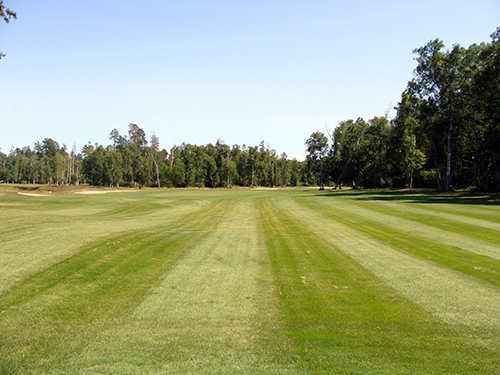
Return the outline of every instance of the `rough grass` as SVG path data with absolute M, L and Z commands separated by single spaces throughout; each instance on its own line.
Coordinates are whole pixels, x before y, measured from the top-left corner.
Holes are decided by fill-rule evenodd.
M 454 373 L 498 373 L 500 369 L 500 269 L 499 202 L 482 197 L 368 192 L 319 193 L 314 190 L 145 190 L 126 194 L 76 195 L 70 191 L 46 197 L 22 196 L 15 190 L 3 189 L 0 201 L 0 373 L 272 373 L 276 374 L 333 373 Z

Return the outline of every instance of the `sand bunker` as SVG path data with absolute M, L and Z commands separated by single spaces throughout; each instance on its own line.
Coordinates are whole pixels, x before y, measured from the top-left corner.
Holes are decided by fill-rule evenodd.
M 46 197 L 50 196 L 50 194 L 36 193 L 19 192 L 17 194 L 19 195 L 35 197 Z
M 103 194 L 120 192 L 135 192 L 139 190 L 81 190 L 83 191 L 78 191 L 74 193 L 77 194 L 88 195 Z
M 282 189 L 284 188 L 276 187 L 255 187 L 251 189 L 257 191 L 261 191 L 278 190 Z

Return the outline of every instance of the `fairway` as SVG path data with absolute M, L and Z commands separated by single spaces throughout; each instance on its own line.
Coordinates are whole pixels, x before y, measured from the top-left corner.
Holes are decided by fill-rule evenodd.
M 76 194 L 70 190 L 63 194 L 18 194 L 14 187 L 0 190 L 0 373 L 55 373 L 302 374 L 432 374 L 499 374 L 500 366 L 500 200 L 485 196 L 348 190 L 336 192 L 313 189 L 151 189 L 103 194 Z

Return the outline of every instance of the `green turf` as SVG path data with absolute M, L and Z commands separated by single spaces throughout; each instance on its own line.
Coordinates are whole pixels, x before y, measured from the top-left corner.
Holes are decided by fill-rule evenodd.
M 214 374 L 401 373 L 495 374 L 500 372 L 500 202 L 487 197 L 379 192 L 321 192 L 313 189 L 155 190 L 97 195 L 80 195 L 69 192 L 45 197 L 19 196 L 14 188 L 1 188 L 0 199 L 0 373 L 210 373 Z

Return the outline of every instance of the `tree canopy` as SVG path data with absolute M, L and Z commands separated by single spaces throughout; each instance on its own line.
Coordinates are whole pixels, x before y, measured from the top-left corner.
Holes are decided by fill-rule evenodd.
M 413 78 L 409 81 L 396 108 L 397 113 L 394 119 L 390 120 L 384 117 L 375 117 L 367 121 L 361 118 L 341 121 L 334 131 L 327 158 L 322 163 L 327 170 L 327 182 L 339 187 L 346 184 L 356 187 L 435 187 L 444 191 L 454 188 L 474 187 L 486 191 L 500 191 L 500 27 L 491 36 L 491 42 L 472 45 L 466 48 L 456 44 L 448 51 L 439 39 L 432 40 L 422 47 L 414 50 L 416 65 Z M 320 136 L 314 133 L 309 140 Z M 316 157 L 310 153 L 310 160 Z
M 131 123 L 125 136 L 115 129 L 110 132 L 111 145 L 88 144 L 79 152 L 74 148 L 70 151 L 49 137 L 37 143 L 33 147 L 13 148 L 8 155 L 0 152 L 0 181 L 66 184 L 85 182 L 96 185 L 115 186 L 194 186 L 203 187 L 317 185 L 321 187 L 331 185 L 340 188 L 347 185 L 357 188 L 396 187 L 435 187 L 444 191 L 455 188 L 474 187 L 484 191 L 500 190 L 500 27 L 491 36 L 491 41 L 466 47 L 454 45 L 448 50 L 439 39 L 431 40 L 424 46 L 414 50 L 416 65 L 413 76 L 402 93 L 393 119 L 383 117 L 348 119 L 341 121 L 330 135 L 319 131 L 312 133 L 305 142 L 306 158 L 303 162 L 288 158 L 286 154 L 279 154 L 262 142 L 257 146 L 235 145 L 231 146 L 218 139 L 215 144 L 197 145 L 183 143 L 168 150 L 161 149 L 159 138 L 153 134 L 149 143 L 146 133 L 138 124 Z M 7 21 L 16 15 L 0 1 L 1 16 Z
M 9 8 L 5 5 L 4 1 L 0 0 L 0 17 L 5 23 L 9 23 L 12 19 L 16 19 L 17 18 L 17 14 L 13 10 Z M 5 54 L 0 51 L 0 58 L 1 60 L 4 56 L 5 58 Z

